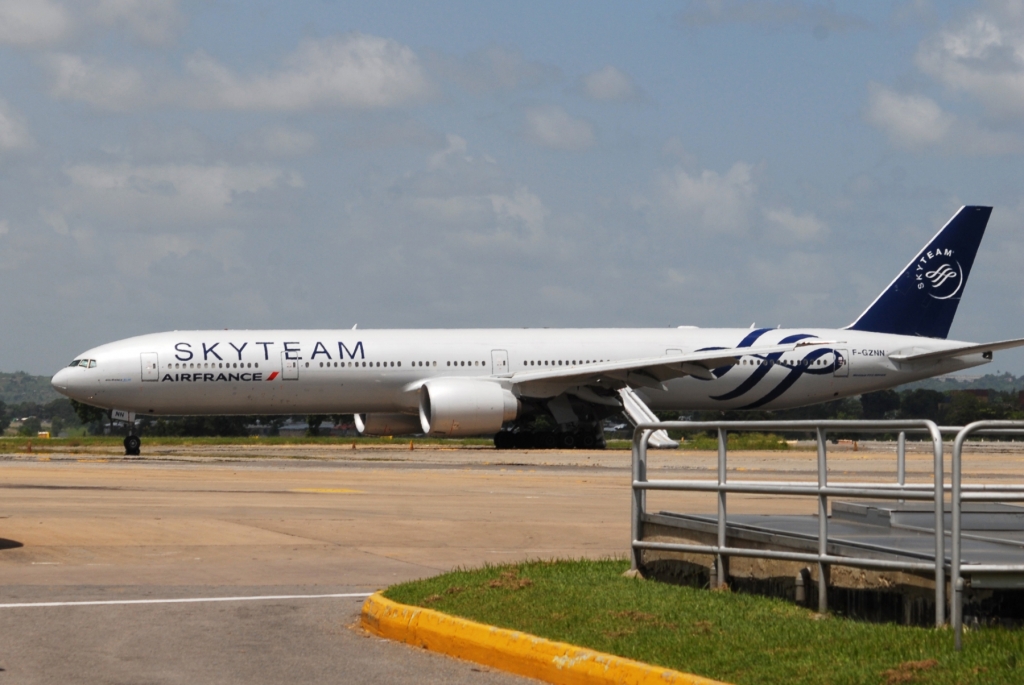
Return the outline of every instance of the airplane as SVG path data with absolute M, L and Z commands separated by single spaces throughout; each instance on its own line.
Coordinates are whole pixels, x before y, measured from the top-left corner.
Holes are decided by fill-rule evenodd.
M 601 420 L 622 412 L 635 423 L 654 420 L 654 410 L 784 409 L 853 396 L 988 363 L 996 351 L 1024 345 L 1024 338 L 979 344 L 946 339 L 993 208 L 965 205 L 954 215 L 852 324 L 840 329 L 800 328 L 705 329 L 694 327 L 631 329 L 242 330 L 171 331 L 129 338 L 89 349 L 53 376 L 52 385 L 58 392 L 83 403 L 110 410 L 112 419 L 134 425 L 136 416 L 354 414 L 359 431 L 365 435 L 494 436 L 496 448 L 593 446 L 602 442 Z M 125 440 L 126 454 L 139 455 L 141 440 L 131 429 Z M 657 434 L 653 446 L 673 446 L 667 435 Z

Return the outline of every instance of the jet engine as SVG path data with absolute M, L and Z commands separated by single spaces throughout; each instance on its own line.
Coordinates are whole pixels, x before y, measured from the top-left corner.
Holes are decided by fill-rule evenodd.
M 419 416 L 396 413 L 369 413 L 367 414 L 355 414 L 354 418 L 357 430 L 362 435 L 376 436 L 417 434 L 422 432 Z
M 473 379 L 457 379 L 449 378 L 426 382 L 419 390 L 419 416 L 422 431 L 428 435 L 446 437 L 461 437 L 491 435 L 499 431 L 503 423 L 515 419 L 520 411 L 520 403 L 511 391 L 492 381 Z

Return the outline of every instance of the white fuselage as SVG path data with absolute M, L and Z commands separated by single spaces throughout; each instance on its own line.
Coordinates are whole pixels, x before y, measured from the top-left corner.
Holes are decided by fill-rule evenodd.
M 754 335 L 758 346 L 784 343 L 803 338 L 828 342 L 767 358 L 761 354 L 742 358 L 738 364 L 717 369 L 713 381 L 689 376 L 666 381 L 666 390 L 643 388 L 636 390 L 652 410 L 775 409 L 794 407 L 860 394 L 986 363 L 981 354 L 911 365 L 890 360 L 889 356 L 964 347 L 962 342 L 838 329 L 724 329 L 668 328 L 664 329 L 475 329 L 453 330 L 253 330 L 178 331 L 139 336 L 100 346 L 79 355 L 96 363 L 64 368 L 53 379 L 54 386 L 70 397 L 93 405 L 155 415 L 263 414 L 331 414 L 377 412 L 416 413 L 416 388 L 426 380 L 455 377 L 506 380 L 513 388 L 516 374 L 560 367 L 692 352 L 708 348 L 735 348 Z

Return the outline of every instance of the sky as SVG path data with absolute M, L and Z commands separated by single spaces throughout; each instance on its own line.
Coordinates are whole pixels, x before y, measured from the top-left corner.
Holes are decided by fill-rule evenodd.
M 724 0 L 621 2 L 374 2 L 230 0 L 0 0 L 0 370 L 50 374 L 89 347 L 133 335 L 172 329 L 314 328 L 735 326 L 840 327 L 851 323 L 961 204 L 995 207 L 950 336 L 979 342 L 1024 336 L 1024 2 L 839 2 Z M 1024 351 L 1001 352 L 985 370 L 1024 373 Z

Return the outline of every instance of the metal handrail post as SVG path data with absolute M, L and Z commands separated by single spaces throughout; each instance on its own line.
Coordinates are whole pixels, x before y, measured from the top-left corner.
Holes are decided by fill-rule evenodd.
M 934 459 L 935 552 L 935 627 L 942 627 L 945 623 L 945 601 L 946 597 L 944 563 L 944 496 L 943 447 L 941 433 L 936 425 L 929 421 L 929 430 L 933 439 Z
M 828 540 L 828 502 L 827 495 L 820 490 L 828 484 L 827 470 L 826 431 L 819 426 L 816 430 L 817 444 L 818 480 L 819 493 L 818 497 L 819 521 L 818 552 L 820 557 L 825 557 L 828 552 L 827 546 Z M 826 614 L 828 607 L 827 595 L 829 566 L 819 560 L 818 565 L 818 610 L 819 614 Z
M 959 431 L 954 442 L 951 464 L 951 566 L 950 581 L 953 592 L 953 600 L 951 604 L 951 621 L 953 625 L 955 647 L 955 651 L 962 651 L 963 617 L 963 598 L 965 582 L 961 575 L 962 557 L 962 452 L 964 443 L 973 434 L 981 430 L 1005 428 L 1005 434 L 1015 434 L 1021 425 L 1020 421 L 980 421 L 969 424 Z
M 646 490 L 636 485 L 647 481 L 646 460 L 647 441 L 653 431 L 637 429 L 634 433 L 632 449 L 632 487 L 631 510 L 631 570 L 640 570 L 642 550 L 636 547 L 635 542 L 642 539 L 643 532 L 642 527 L 646 504 Z
M 954 444 L 951 465 L 951 516 L 952 520 L 951 533 L 951 566 L 950 581 L 953 586 L 953 600 L 951 604 L 951 621 L 953 625 L 955 647 L 956 651 L 962 651 L 963 589 L 963 583 L 961 577 L 961 487 L 962 483 L 961 472 L 963 443 L 971 432 L 974 424 L 966 427 L 957 434 Z
M 718 509 L 717 536 L 719 549 L 727 547 L 727 493 L 720 488 L 717 493 Z M 719 427 L 717 432 L 718 442 L 718 482 L 719 486 L 725 485 L 727 478 L 727 470 L 726 466 L 727 454 L 727 432 Z M 728 572 L 728 558 L 720 553 L 716 555 L 717 570 L 716 575 L 716 586 L 722 588 L 727 584 Z
M 897 484 L 901 486 L 905 485 L 906 477 L 906 431 L 901 431 L 898 436 L 897 449 Z M 898 500 L 899 503 L 903 503 L 905 500 Z

